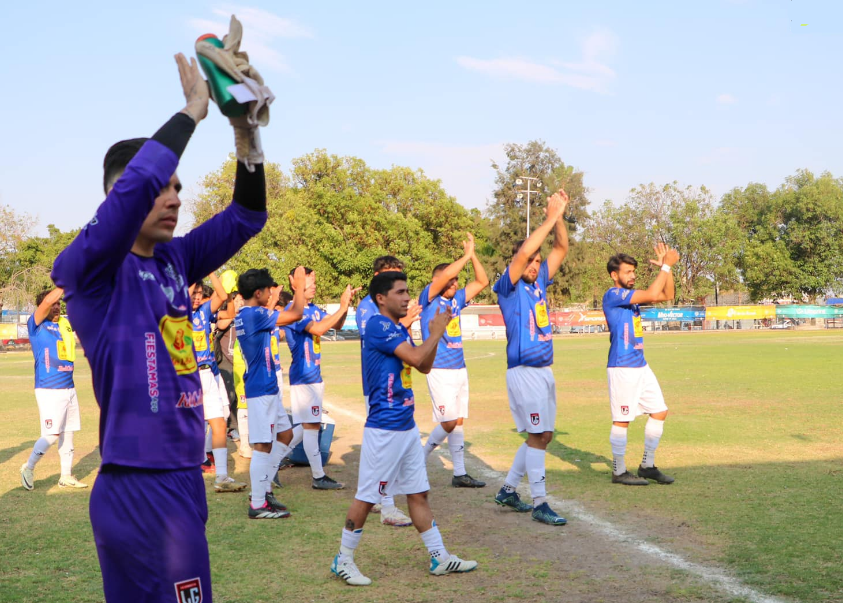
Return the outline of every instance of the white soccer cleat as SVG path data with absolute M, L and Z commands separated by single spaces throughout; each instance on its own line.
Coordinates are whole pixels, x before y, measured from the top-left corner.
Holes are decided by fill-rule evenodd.
M 381 513 L 382 509 L 382 507 L 381 503 L 376 503 L 369 512 L 377 514 Z
M 32 468 L 31 470 L 25 462 L 20 469 L 21 481 L 22 485 L 25 489 L 30 491 L 34 489 L 34 472 Z
M 350 556 L 340 561 L 340 555 L 336 554 L 331 566 L 331 572 L 342 579 L 348 584 L 354 586 L 366 586 L 371 584 L 372 580 L 361 573 Z
M 412 525 L 412 520 L 397 507 L 391 507 L 383 508 L 381 514 L 381 524 L 397 527 L 406 527 Z
M 242 439 L 238 451 L 239 455 L 243 458 L 251 459 L 252 455 L 252 449 L 248 444 L 244 444 Z
M 61 487 L 83 489 L 88 487 L 88 485 L 77 480 L 74 476 L 70 475 L 71 476 L 61 476 L 58 482 L 58 486 Z
M 447 560 L 441 562 L 431 557 L 430 574 L 435 575 L 444 575 L 452 573 L 461 573 L 473 571 L 478 565 L 476 561 L 469 561 L 463 560 L 455 555 L 451 554 Z

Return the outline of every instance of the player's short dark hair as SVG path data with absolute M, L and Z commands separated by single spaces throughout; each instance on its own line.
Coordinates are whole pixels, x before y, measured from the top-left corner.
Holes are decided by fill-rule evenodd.
M 446 263 L 442 263 L 440 264 L 439 264 L 433 268 L 432 275 L 435 277 L 438 273 L 447 268 L 450 264 Z
M 393 256 L 387 256 L 381 256 L 375 259 L 373 263 L 373 273 L 378 273 L 387 270 L 397 270 L 403 272 L 405 268 L 405 264 L 399 259 Z
M 277 302 L 276 307 L 284 308 L 292 301 L 293 297 L 289 292 L 285 291 L 281 291 Z
M 636 259 L 629 255 L 624 253 L 618 253 L 610 258 L 607 264 L 607 269 L 608 273 L 617 272 L 622 264 L 632 265 L 633 267 L 637 267 L 638 263 Z
M 370 283 L 369 290 L 369 294 L 372 300 L 377 304 L 377 295 L 387 295 L 394 286 L 395 282 L 402 281 L 407 281 L 407 276 L 403 272 L 391 271 L 386 271 L 374 276 Z
M 310 275 L 314 272 L 313 269 L 312 269 L 308 267 L 304 267 L 305 273 L 306 275 Z M 295 272 L 297 268 L 293 268 L 289 273 L 289 277 L 293 277 Z
M 256 291 L 277 285 L 267 269 L 250 269 L 242 273 L 238 278 L 238 290 L 245 300 L 251 299 Z
M 514 257 L 524 243 L 526 239 L 520 239 L 513 244 L 511 252 L 511 257 Z
M 135 138 L 117 142 L 109 148 L 105 156 L 103 164 L 104 175 L 103 180 L 104 191 L 107 195 L 109 190 L 120 177 L 128 164 L 141 148 L 148 138 Z
M 51 287 L 46 289 L 42 291 L 36 296 L 35 301 L 36 306 L 40 306 L 40 305 L 49 293 L 50 293 L 55 289 Z

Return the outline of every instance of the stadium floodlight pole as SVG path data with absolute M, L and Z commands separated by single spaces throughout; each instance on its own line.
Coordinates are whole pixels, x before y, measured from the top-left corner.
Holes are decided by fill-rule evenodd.
M 532 182 L 541 180 L 540 178 L 523 176 L 517 178 L 515 182 L 516 186 L 522 186 L 525 179 L 527 182 L 527 189 L 516 189 L 516 199 L 519 200 L 523 199 L 525 192 L 527 197 L 527 237 L 530 237 L 530 219 L 531 197 L 532 194 L 539 194 L 540 190 L 531 188 Z

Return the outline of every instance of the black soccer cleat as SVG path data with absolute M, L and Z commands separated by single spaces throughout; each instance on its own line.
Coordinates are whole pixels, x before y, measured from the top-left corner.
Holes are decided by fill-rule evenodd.
M 642 477 L 637 477 L 629 471 L 626 471 L 619 475 L 612 474 L 612 483 L 615 483 L 630 486 L 646 486 L 650 483 Z M 640 468 L 639 470 L 639 476 L 640 474 Z
M 456 488 L 480 488 L 486 486 L 486 482 L 480 481 L 473 478 L 469 474 L 465 474 L 460 476 L 454 476 L 452 479 L 452 486 Z
M 639 466 L 637 473 L 640 478 L 644 478 L 652 480 L 660 484 L 670 484 L 674 482 L 674 478 L 663 473 L 655 466 L 647 468 Z

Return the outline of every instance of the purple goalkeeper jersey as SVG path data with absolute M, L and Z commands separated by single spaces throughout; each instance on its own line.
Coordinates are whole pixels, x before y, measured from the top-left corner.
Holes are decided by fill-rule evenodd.
M 131 253 L 131 248 L 154 201 L 177 168 L 178 158 L 169 148 L 151 139 L 137 153 L 95 214 L 73 242 L 57 257 L 51 277 L 64 290 L 67 309 L 91 366 L 95 396 L 101 408 L 99 433 L 102 463 L 161 470 L 195 467 L 204 457 L 204 426 L 202 392 L 194 347 L 188 286 L 218 268 L 265 224 L 266 212 L 251 211 L 235 203 L 183 237 L 155 246 L 153 257 L 147 258 Z

